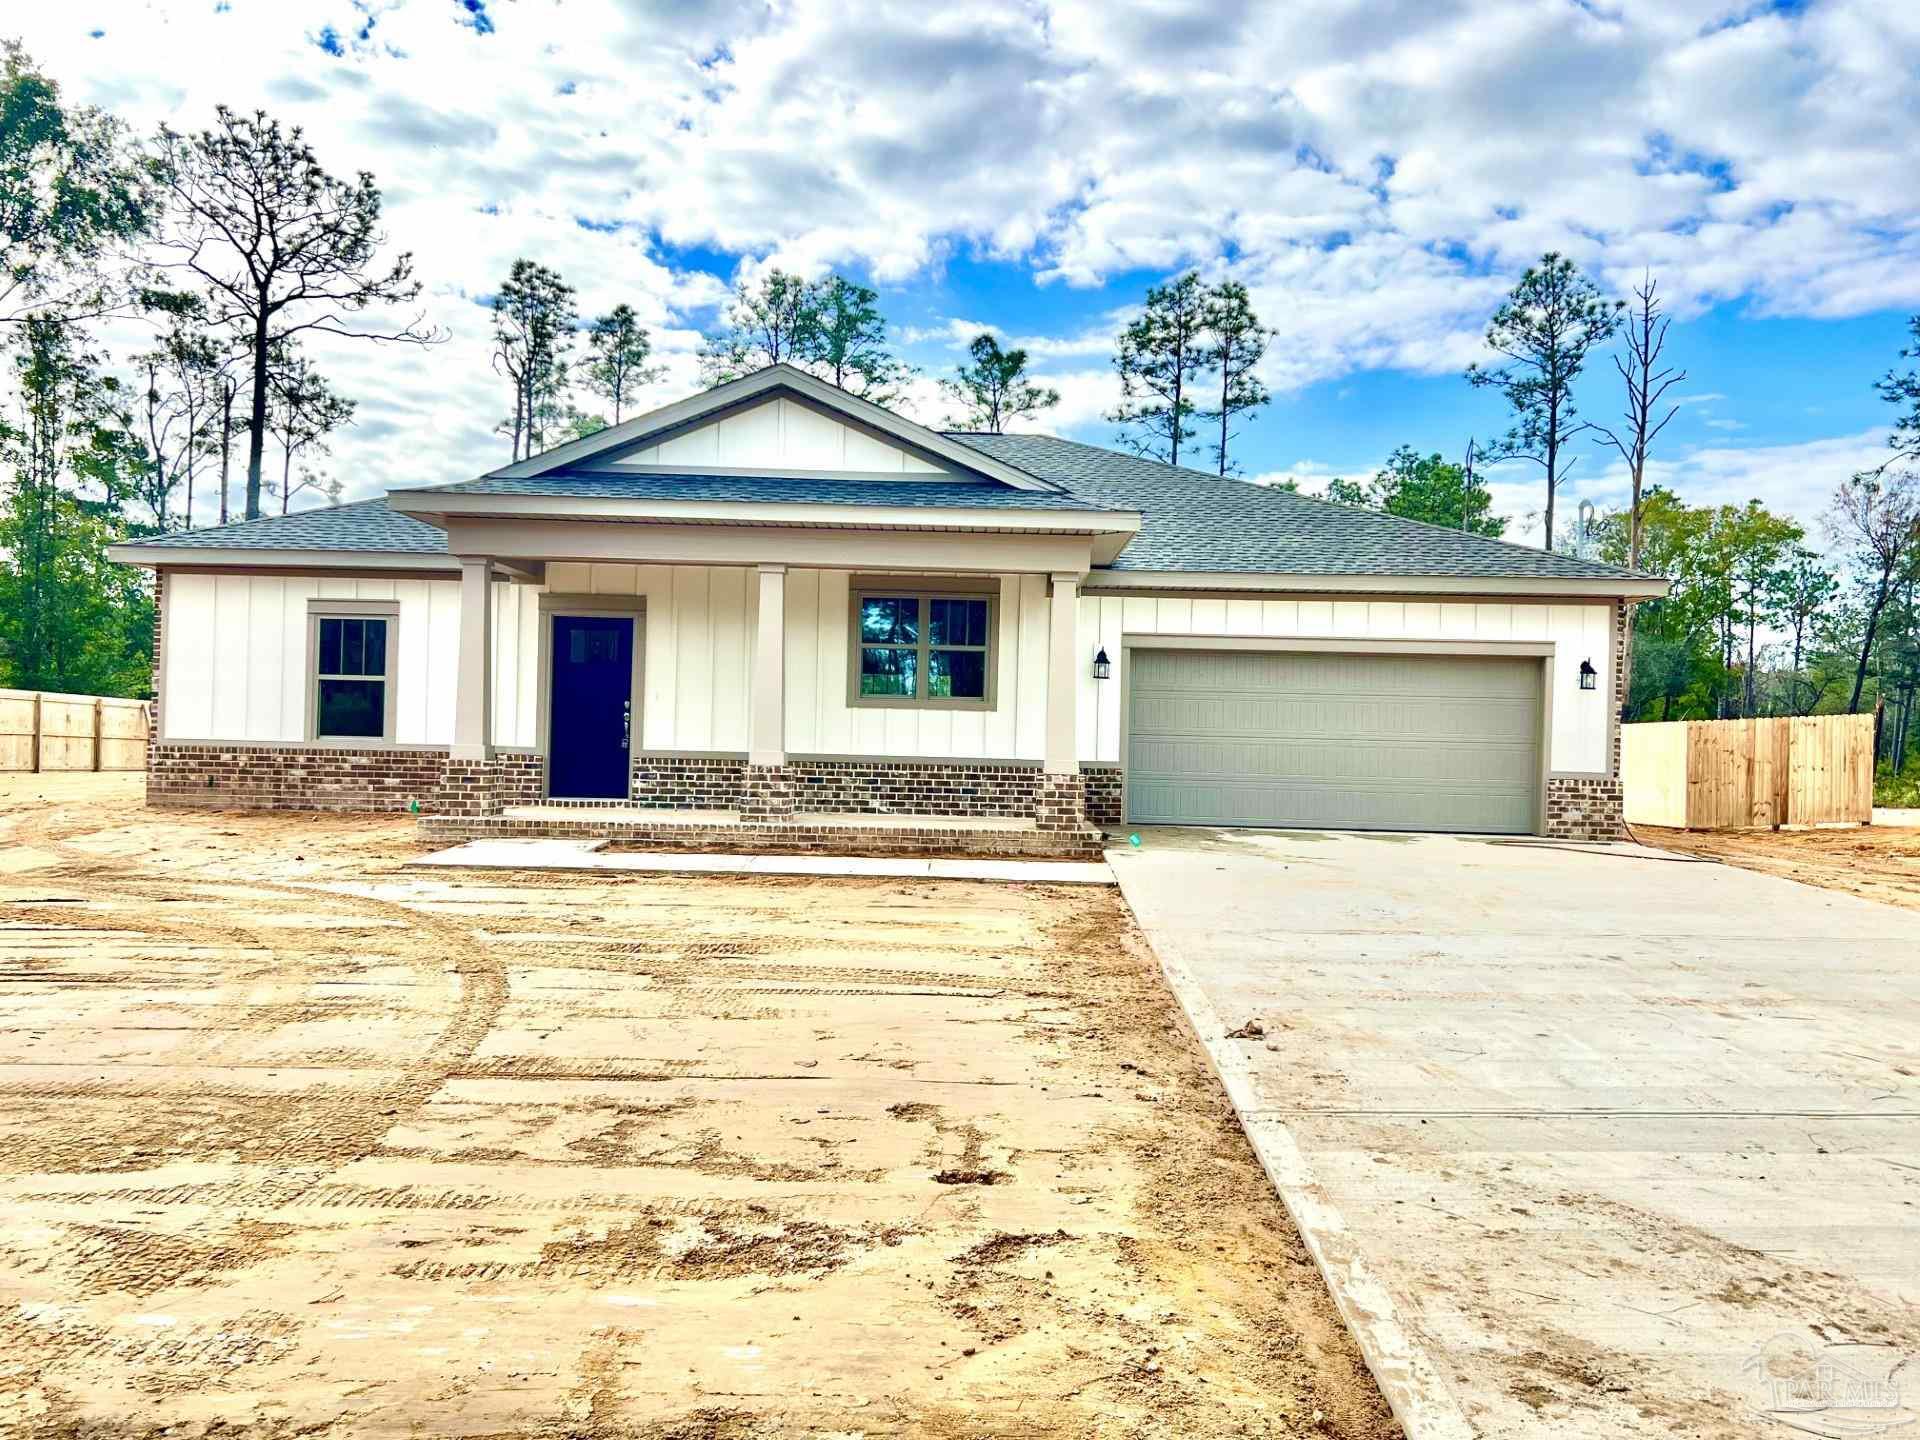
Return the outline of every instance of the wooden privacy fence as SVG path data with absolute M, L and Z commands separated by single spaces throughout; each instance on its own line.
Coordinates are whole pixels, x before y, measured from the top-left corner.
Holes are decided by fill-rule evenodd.
M 148 722 L 147 701 L 133 699 L 0 689 L 0 772 L 111 771 L 145 769 Z
M 1782 824 L 1871 823 L 1874 773 L 1874 718 L 1870 713 L 1814 717 L 1631 724 L 1622 727 L 1622 773 L 1626 822 L 1696 829 L 1776 828 Z

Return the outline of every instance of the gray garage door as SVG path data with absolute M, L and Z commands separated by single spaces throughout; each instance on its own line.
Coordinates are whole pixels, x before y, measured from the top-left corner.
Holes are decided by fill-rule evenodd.
M 1135 822 L 1513 833 L 1534 831 L 1540 773 L 1541 661 L 1493 657 L 1135 649 L 1130 652 L 1130 704 L 1127 789 L 1129 818 Z

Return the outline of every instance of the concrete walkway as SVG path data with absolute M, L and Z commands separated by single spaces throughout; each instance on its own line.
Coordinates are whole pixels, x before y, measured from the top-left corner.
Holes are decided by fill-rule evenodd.
M 824 855 L 742 855 L 687 852 L 627 852 L 604 849 L 608 842 L 594 838 L 474 841 L 434 853 L 410 863 L 416 867 L 561 871 L 619 871 L 640 873 L 729 874 L 757 876 L 927 878 L 1002 882 L 1111 885 L 1116 882 L 1108 864 L 1053 861 L 874 857 L 840 857 Z
M 1920 1419 L 1920 915 L 1751 872 L 1637 848 L 1452 837 L 1148 830 L 1142 847 L 1108 857 L 1397 1411 L 1412 1436 L 1877 1435 Z M 1795 1395 L 1800 1377 L 1866 1377 L 1847 1404 Z

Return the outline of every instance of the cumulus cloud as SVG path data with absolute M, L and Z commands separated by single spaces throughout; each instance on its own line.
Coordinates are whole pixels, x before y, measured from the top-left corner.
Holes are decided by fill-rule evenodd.
M 533 254 L 574 280 L 586 312 L 626 300 L 654 330 L 669 369 L 662 397 L 692 383 L 694 346 L 730 281 L 775 263 L 813 274 L 840 266 L 890 288 L 933 282 L 959 257 L 1008 261 L 1051 287 L 1116 286 L 1115 303 L 1132 301 L 1141 278 L 1189 265 L 1244 280 L 1278 335 L 1265 369 L 1276 390 L 1382 366 L 1446 374 L 1475 356 L 1486 315 L 1521 263 L 1558 246 L 1617 286 L 1655 265 L 1678 314 L 1737 299 L 1764 313 L 1831 317 L 1920 303 L 1920 202 L 1910 181 L 1920 130 L 1920 6 L 1841 0 L 1803 8 L 1727 0 L 1355 0 L 990 3 L 837 5 L 597 0 L 323 0 L 292 6 L 128 6 L 81 0 L 15 16 L 24 41 L 77 98 L 111 107 L 139 127 L 204 125 L 217 101 L 302 123 L 326 164 L 379 177 L 394 247 L 415 251 L 431 317 L 454 334 L 442 352 L 338 346 L 324 358 L 362 405 L 363 428 L 342 438 L 336 465 L 350 492 L 468 476 L 501 458 L 492 420 L 505 404 L 489 365 L 484 301 L 516 255 Z M 1111 403 L 1110 323 L 1033 336 L 1019 315 L 929 321 L 904 339 L 944 358 L 981 328 L 1013 334 L 1065 397 L 1048 428 L 1092 425 Z

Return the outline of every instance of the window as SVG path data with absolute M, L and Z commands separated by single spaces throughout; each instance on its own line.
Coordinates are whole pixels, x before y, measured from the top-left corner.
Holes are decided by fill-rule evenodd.
M 855 592 L 853 628 L 857 659 L 850 703 L 888 706 L 991 707 L 993 679 L 989 638 L 993 631 L 994 603 L 990 594 L 932 594 L 873 589 Z
M 390 616 L 325 614 L 315 616 L 315 685 L 313 707 L 315 737 L 322 739 L 390 739 Z

